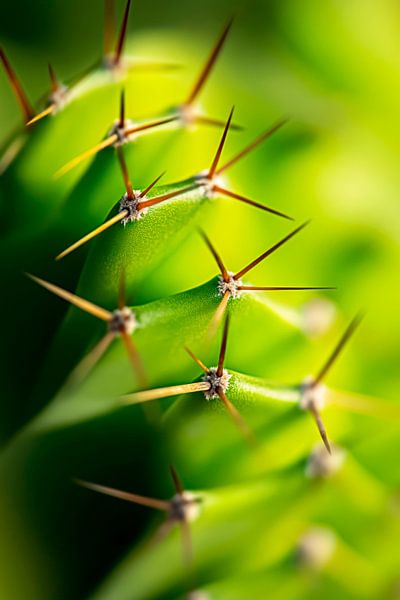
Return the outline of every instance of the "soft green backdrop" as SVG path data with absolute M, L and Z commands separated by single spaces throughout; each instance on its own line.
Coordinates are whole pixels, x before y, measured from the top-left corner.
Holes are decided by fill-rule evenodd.
M 400 6 L 393 0 L 325 0 L 302 0 L 192 3 L 155 1 L 134 3 L 130 24 L 129 50 L 136 55 L 175 61 L 183 68 L 170 74 L 134 76 L 126 86 L 128 114 L 138 118 L 154 117 L 183 98 L 222 24 L 233 12 L 236 16 L 229 40 L 200 101 L 208 112 L 224 119 L 233 103 L 236 107 L 235 118 L 246 130 L 230 135 L 224 156 L 228 156 L 282 115 L 291 117 L 288 126 L 228 174 L 231 188 L 287 212 L 300 221 L 312 217 L 312 223 L 304 233 L 254 272 L 251 282 L 267 285 L 338 285 L 338 291 L 328 295 L 338 306 L 338 320 L 324 338 L 305 342 L 272 320 L 256 365 L 242 370 L 278 381 L 297 381 L 321 362 L 343 326 L 360 307 L 367 314 L 364 323 L 331 376 L 336 387 L 397 401 L 399 386 L 400 287 L 399 283 L 400 195 Z M 25 456 L 14 459 L 23 469 L 10 492 L 2 487 L 8 533 L 0 549 L 1 572 L 6 574 L 3 598 L 84 598 L 98 584 L 152 517 L 102 499 L 95 505 L 71 487 L 68 476 L 80 475 L 146 493 L 169 494 L 168 475 L 154 472 L 163 459 L 157 444 L 142 439 L 137 457 L 138 439 L 132 440 L 130 419 L 116 415 L 48 436 Z M 102 1 L 12 2 L 2 0 L 0 38 L 32 99 L 40 97 L 47 88 L 47 62 L 51 60 L 61 78 L 68 79 L 98 58 L 102 47 Z M 377 420 L 364 423 L 360 417 L 360 429 L 348 426 L 351 448 L 365 470 L 365 495 L 351 509 L 344 535 L 372 560 L 371 538 L 358 535 L 364 523 L 351 520 L 362 514 L 367 532 L 376 534 L 378 520 L 368 523 L 374 496 L 368 477 L 376 477 L 394 493 L 400 484 L 398 426 Z M 144 139 L 139 154 L 129 154 L 133 181 L 139 187 L 167 168 L 166 182 L 185 178 L 208 165 L 220 135 L 216 130 L 198 129 L 192 132 L 165 134 Z M 229 200 L 217 200 L 203 224 L 232 269 L 237 269 L 287 232 L 287 224 Z M 216 267 L 195 232 L 134 293 L 137 304 L 188 289 L 214 276 Z M 12 386 L 24 388 L 22 379 L 32 377 L 38 367 L 22 349 L 29 336 L 29 327 L 21 331 L 16 314 L 2 315 L 15 337 L 9 344 L 20 345 L 24 359 L 3 375 L 6 392 L 2 402 L 2 435 L 4 439 L 28 418 L 29 411 L 18 397 L 10 402 Z M 119 89 L 100 108 L 105 121 L 98 123 L 96 110 L 64 134 L 65 146 L 59 149 L 66 159 L 99 140 L 115 116 Z M 279 598 L 295 598 L 299 583 L 282 564 L 252 580 L 252 598 L 270 588 L 274 594 L 283 580 L 287 583 Z M 21 120 L 4 74 L 0 73 L 0 135 L 5 141 Z M 334 577 L 318 583 L 326 597 L 338 598 L 344 590 L 335 588 L 348 559 L 345 550 Z M 198 474 L 184 472 L 189 486 L 217 485 L 225 470 L 220 463 L 208 482 Z M 247 579 L 215 585 L 215 598 L 235 598 L 233 589 L 250 588 Z M 372 538 L 389 564 L 398 550 L 388 535 Z M 24 173 L 39 196 L 43 180 L 27 160 Z M 276 535 L 296 538 L 298 525 L 295 515 Z M 280 294 L 276 299 L 293 306 L 303 304 L 309 296 Z M 25 207 L 22 198 L 7 196 L 7 187 L 1 189 L 2 203 Z M 16 277 L 15 289 L 1 290 L 9 298 L 30 289 Z M 289 487 L 288 498 L 296 495 L 296 473 L 283 481 Z M 27 227 L 40 227 L 33 210 L 26 213 Z M 259 498 L 275 496 L 266 477 Z M 281 442 L 276 451 L 286 453 L 284 441 L 297 447 L 302 441 L 295 437 Z M 346 590 L 350 597 L 368 597 L 368 590 Z M 237 350 L 231 350 L 231 367 L 240 370 Z M 264 507 L 248 492 L 260 512 L 255 524 L 262 523 Z M 53 280 L 68 279 L 68 272 L 54 270 Z M 43 160 L 61 166 L 60 157 L 43 155 Z M 280 504 L 284 488 L 277 485 L 275 503 Z M 266 533 L 265 548 L 274 546 L 274 537 Z M 27 268 L 36 268 L 35 255 L 26 259 Z M 85 129 L 85 142 L 79 145 L 80 127 Z M 386 567 L 376 564 L 377 580 Z M 334 510 L 326 520 L 335 527 Z M 251 333 L 240 343 L 252 345 Z M 41 201 L 52 203 L 50 190 Z M 336 511 L 344 513 L 349 507 L 339 504 Z M 49 178 L 47 190 L 59 185 Z M 291 458 L 301 460 L 303 448 Z M 13 458 L 5 470 L 13 472 Z M 121 188 L 116 178 L 115 193 Z M 138 524 L 135 513 L 144 519 Z

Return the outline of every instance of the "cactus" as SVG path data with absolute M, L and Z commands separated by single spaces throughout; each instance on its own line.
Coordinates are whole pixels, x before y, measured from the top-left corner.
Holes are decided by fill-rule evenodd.
M 288 223 L 310 216 L 301 204 L 287 202 L 287 208 L 249 191 L 266 186 L 259 169 L 291 152 L 296 160 L 296 125 L 277 108 L 265 107 L 262 123 L 253 121 L 255 133 L 245 131 L 253 117 L 244 82 L 235 82 L 241 102 L 235 112 L 221 82 L 211 76 L 232 32 L 232 19 L 226 23 L 184 95 L 174 93 L 184 71 L 160 44 L 151 62 L 130 55 L 131 41 L 127 36 L 131 2 L 127 0 L 117 32 L 114 2 L 106 0 L 103 59 L 65 85 L 49 64 L 50 90 L 46 100 L 34 107 L 6 49 L 0 52 L 1 63 L 22 113 L 22 124 L 4 145 L 0 166 L 2 185 L 2 250 L 5 258 L 2 299 L 4 400 L 1 405 L 0 504 L 2 539 L 0 543 L 1 597 L 16 599 L 90 598 L 94 600 L 247 600 L 251 598 L 395 598 L 398 584 L 398 475 L 391 470 L 393 448 L 399 449 L 400 409 L 397 401 L 381 398 L 379 386 L 369 385 L 364 350 L 374 344 L 368 316 L 344 317 L 357 309 L 342 289 L 353 282 L 341 276 L 314 222 Z M 217 109 L 201 110 L 197 103 L 207 86 L 214 86 Z M 341 233 L 334 217 L 329 243 Z M 335 388 L 335 369 L 340 383 L 348 392 Z

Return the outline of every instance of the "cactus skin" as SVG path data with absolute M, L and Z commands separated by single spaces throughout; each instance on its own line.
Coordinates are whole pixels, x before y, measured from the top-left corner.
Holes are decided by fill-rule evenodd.
M 280 243 L 304 228 L 278 217 L 302 219 L 313 215 L 314 205 L 273 199 L 286 180 L 264 169 L 293 168 L 287 154 L 297 157 L 296 125 L 288 123 L 279 135 L 281 107 L 269 104 L 260 111 L 249 104 L 245 84 L 219 67 L 220 79 L 212 75 L 215 60 L 229 40 L 230 21 L 224 26 L 202 69 L 189 77 L 182 97 L 174 89 L 183 76 L 160 43 L 154 54 L 164 58 L 147 70 L 129 55 L 130 40 L 124 38 L 131 2 L 126 3 L 119 33 L 107 31 L 104 60 L 65 88 L 51 66 L 49 105 L 31 107 L 29 97 L 22 104 L 24 124 L 13 138 L 15 154 L 0 163 L 2 192 L 0 249 L 6 258 L 0 302 L 3 317 L 2 356 L 4 402 L 1 406 L 0 501 L 0 597 L 54 600 L 85 597 L 95 600 L 245 600 L 270 596 L 284 600 L 315 597 L 361 599 L 395 598 L 399 566 L 397 537 L 399 533 L 398 474 L 390 458 L 400 449 L 400 403 L 376 397 L 364 363 L 373 341 L 369 314 L 358 331 L 359 317 L 348 324 L 344 316 L 357 305 L 346 294 L 357 271 L 328 250 L 342 236 L 342 223 L 333 222 L 329 245 L 314 224 L 283 249 Z M 122 194 L 143 189 L 157 180 L 144 199 L 174 196 L 148 208 L 142 219 L 116 224 L 62 260 L 54 260 L 67 246 L 119 213 Z M 128 170 L 121 177 L 120 150 L 110 145 L 72 168 L 72 160 L 107 138 L 116 119 L 137 123 L 170 122 L 139 133 L 120 147 Z M 224 117 L 232 102 L 223 88 L 226 80 L 239 96 L 235 119 L 242 125 L 254 124 L 254 136 Z M 70 306 L 42 286 L 47 281 L 95 305 Z M 206 82 L 222 110 L 200 110 L 195 103 Z M 278 244 L 276 256 L 234 281 L 224 262 L 238 274 Z M 257 145 L 240 168 L 213 174 L 255 141 Z M 101 356 L 74 377 L 96 347 L 111 332 L 110 343 Z M 272 139 L 258 148 L 257 134 L 267 123 L 276 123 L 261 135 Z M 312 291 L 339 282 L 338 291 Z M 190 62 L 189 49 L 182 48 L 182 62 Z M 106 15 L 112 15 L 113 1 L 106 1 Z M 262 102 L 266 92 L 255 81 Z M 122 87 L 125 104 L 118 115 Z M 368 360 L 373 374 L 376 352 Z M 314 168 L 305 171 L 304 178 L 315 176 Z M 1 56 L 9 71 L 8 55 Z

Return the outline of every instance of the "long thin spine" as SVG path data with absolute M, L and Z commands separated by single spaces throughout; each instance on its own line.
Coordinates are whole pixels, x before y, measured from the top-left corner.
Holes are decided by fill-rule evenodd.
M 121 221 L 128 216 L 128 210 L 123 210 L 113 217 L 91 232 L 86 235 L 76 242 L 57 255 L 56 260 L 60 260 L 71 253 L 79 248 L 109 228 L 116 223 Z
M 138 404 L 151 401 L 190 393 L 203 392 L 210 389 L 210 384 L 207 382 L 196 382 L 194 383 L 184 384 L 162 388 L 156 388 L 151 390 L 147 390 L 123 396 L 121 399 L 124 403 L 131 404 Z
M 229 115 L 222 135 L 215 155 L 212 163 L 208 172 L 207 177 L 210 180 L 212 180 L 217 170 L 218 164 L 225 144 L 227 136 L 230 126 L 234 110 L 233 106 Z
M 254 260 L 234 275 L 234 279 L 238 280 L 247 273 L 273 253 L 286 243 L 293 237 L 300 232 L 303 228 L 307 226 L 309 222 L 305 222 L 275 244 L 266 251 L 260 255 Z
M 80 309 L 103 321 L 109 321 L 112 316 L 111 312 L 100 307 L 91 302 L 84 299 L 58 286 L 33 275 L 27 274 L 30 279 L 31 279 L 46 289 L 62 299 L 70 303 Z
M 3 48 L 0 48 L 0 59 L 6 72 L 8 79 L 13 90 L 16 98 L 21 108 L 24 118 L 25 122 L 29 121 L 33 118 L 35 113 L 25 92 Z
M 233 22 L 232 18 L 224 28 L 208 58 L 201 72 L 189 94 L 189 95 L 185 103 L 186 106 L 193 104 L 203 87 L 209 76 L 223 46 Z
M 270 137 L 276 132 L 284 125 L 287 123 L 287 119 L 282 119 L 273 125 L 264 132 L 233 157 L 226 163 L 216 171 L 216 174 L 219 175 L 234 165 L 251 152 L 259 145 L 264 141 Z
M 312 385 L 316 385 L 322 381 L 325 377 L 333 365 L 356 330 L 360 324 L 363 317 L 361 314 L 357 314 L 351 322 L 347 328 L 332 352 L 314 379 Z
M 170 503 L 166 501 L 126 492 L 109 487 L 77 479 L 75 482 L 82 487 L 116 498 L 126 501 L 163 511 L 168 511 L 170 507 Z

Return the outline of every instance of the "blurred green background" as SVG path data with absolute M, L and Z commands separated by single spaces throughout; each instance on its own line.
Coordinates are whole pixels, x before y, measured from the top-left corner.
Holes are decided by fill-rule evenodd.
M 301 342 L 283 325 L 272 322 L 256 365 L 250 374 L 293 383 L 320 364 L 343 326 L 360 307 L 367 314 L 362 327 L 331 375 L 336 387 L 398 402 L 400 354 L 399 350 L 400 166 L 400 4 L 394 0 L 316 0 L 187 2 L 154 0 L 134 3 L 129 28 L 128 54 L 177 62 L 183 67 L 168 74 L 132 76 L 127 84 L 127 114 L 141 119 L 154 117 L 183 98 L 227 17 L 236 16 L 228 42 L 200 100 L 204 110 L 223 119 L 235 103 L 235 120 L 244 126 L 244 132 L 230 134 L 224 156 L 228 156 L 282 115 L 291 118 L 286 128 L 228 174 L 231 188 L 294 216 L 298 221 L 313 218 L 308 230 L 251 275 L 254 285 L 337 285 L 338 291 L 328 295 L 337 307 L 337 323 L 322 339 Z M 170 487 L 161 448 L 154 439 L 149 441 L 145 424 L 135 423 L 135 436 L 130 432 L 136 415 L 129 417 L 115 414 L 58 432 L 17 451 L 9 460 L 3 458 L 1 495 L 4 539 L 0 544 L 1 599 L 86 599 L 153 521 L 147 512 L 75 491 L 69 479 L 75 475 L 144 493 L 169 496 Z M 243 569 L 236 580 L 221 566 L 203 576 L 213 599 L 261 598 L 270 593 L 276 598 L 396 598 L 395 577 L 398 564 L 399 509 L 395 499 L 400 484 L 398 423 L 361 418 L 344 427 L 344 437 L 363 474 L 357 481 L 351 509 L 339 500 L 334 509 L 335 487 L 324 491 L 324 506 L 317 518 L 340 531 L 339 514 L 350 512 L 340 533 L 345 540 L 335 564 L 316 580 L 294 575 L 284 551 Z M 47 64 L 50 60 L 62 80 L 66 81 L 99 59 L 102 49 L 103 1 L 60 0 L 13 3 L 3 0 L 0 15 L 0 39 L 33 101 L 48 89 Z M 288 224 L 228 200 L 218 200 L 204 225 L 230 268 L 237 269 L 286 233 Z M 187 133 L 145 138 L 141 155 L 130 160 L 135 186 L 143 185 L 167 168 L 166 182 L 182 179 L 208 166 L 221 132 L 198 128 Z M 263 527 L 258 547 L 273 547 L 277 540 L 266 531 L 284 494 L 287 512 L 275 534 L 293 542 L 302 521 L 304 506 L 289 521 L 290 502 L 302 485 L 296 481 L 307 452 L 297 438 L 288 441 L 301 449 L 271 473 L 271 492 L 268 476 L 254 483 L 261 506 L 253 507 L 256 525 Z M 215 274 L 215 266 L 195 232 L 161 264 L 135 294 L 135 303 L 146 302 L 196 286 Z M 71 131 L 65 150 L 68 158 L 97 142 L 115 118 L 119 89 L 101 111 Z M 11 401 L 9 373 L 4 373 L 5 389 L 2 431 L 4 441 L 29 417 L 21 394 Z M 20 123 L 20 115 L 4 74 L 0 73 L 0 132 L 5 142 Z M 281 294 L 275 298 L 292 307 L 304 305 L 309 296 Z M 37 367 L 25 357 L 14 373 L 23 372 L 30 385 Z M 188 485 L 202 489 L 208 485 L 207 477 L 184 472 Z M 384 488 L 388 494 L 393 522 L 381 510 L 377 497 Z M 144 567 L 155 570 L 168 561 L 169 546 Z M 31 333 L 19 330 L 14 314 L 2 318 L 15 321 L 16 339 L 20 345 Z M 213 473 L 212 485 L 223 484 L 223 460 Z M 18 204 L 19 197 L 8 198 L 8 186 L 0 188 L 1 202 Z M 353 563 L 355 577 L 367 583 L 354 587 L 345 566 Z M 68 154 L 79 135 L 84 126 L 87 140 Z M 181 593 L 171 585 L 167 594 L 148 598 L 176 598 Z M 234 350 L 229 366 L 242 370 Z M 11 300 L 21 289 L 2 289 Z M 103 598 L 123 599 L 118 591 Z M 357 562 L 349 547 L 363 555 Z M 41 178 L 29 172 L 33 183 Z

